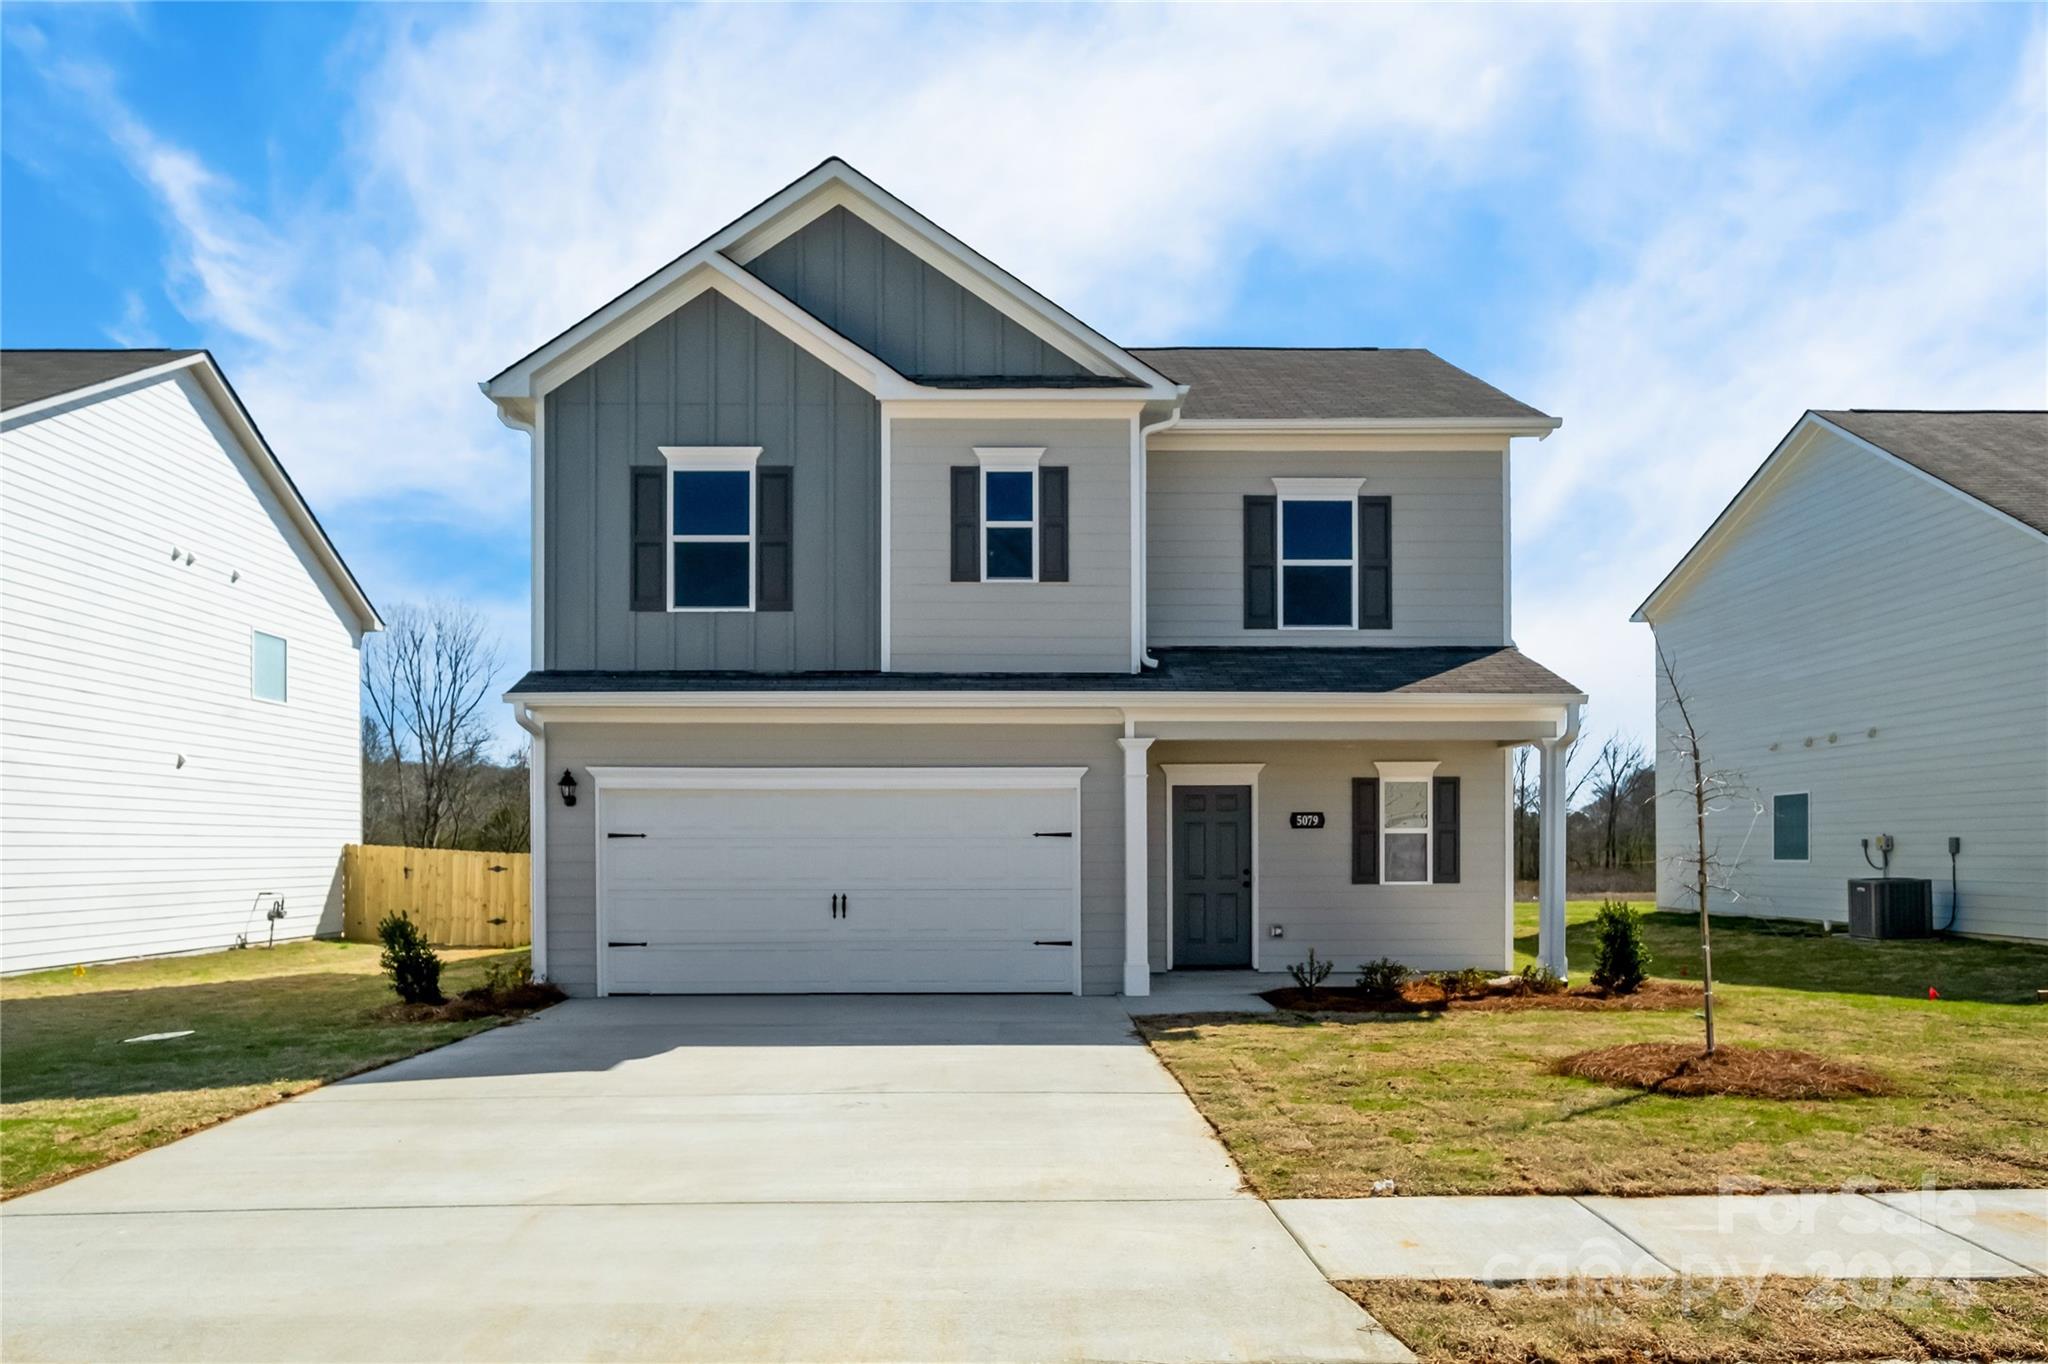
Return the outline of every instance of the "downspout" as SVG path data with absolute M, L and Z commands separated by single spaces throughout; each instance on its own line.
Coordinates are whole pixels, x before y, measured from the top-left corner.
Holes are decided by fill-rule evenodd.
M 1153 424 L 1140 426 L 1138 436 L 1138 489 L 1139 505 L 1136 518 L 1140 539 L 1138 556 L 1139 574 L 1134 590 L 1138 595 L 1140 622 L 1140 663 L 1143 668 L 1156 669 L 1160 663 L 1149 651 L 1149 439 L 1154 434 L 1179 424 L 1183 415 L 1182 406 L 1189 388 L 1185 384 L 1179 387 L 1179 401 L 1169 416 Z
M 542 981 L 547 978 L 546 890 L 547 806 L 547 760 L 545 726 L 526 703 L 514 701 L 515 722 L 532 737 L 529 758 L 530 854 L 530 961 L 533 975 Z

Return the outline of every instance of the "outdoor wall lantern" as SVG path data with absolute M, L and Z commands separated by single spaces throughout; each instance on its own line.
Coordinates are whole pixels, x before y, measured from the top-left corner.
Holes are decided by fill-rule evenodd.
M 572 807 L 576 804 L 576 796 L 577 782 L 570 770 L 565 769 L 558 785 L 565 806 Z

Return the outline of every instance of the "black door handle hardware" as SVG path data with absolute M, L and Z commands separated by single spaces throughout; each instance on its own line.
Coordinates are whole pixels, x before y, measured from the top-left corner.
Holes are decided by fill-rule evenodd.
M 850 896 L 842 892 L 840 896 L 841 912 L 842 919 L 849 917 Z
M 1045 946 L 1070 947 L 1073 945 L 1072 940 L 1034 940 L 1033 946 Z
M 631 833 L 609 832 L 605 835 L 609 839 L 643 839 L 648 836 L 644 833 Z
M 646 941 L 610 941 L 607 945 L 612 948 L 627 947 L 645 947 L 649 945 Z
M 1038 838 L 1072 838 L 1074 834 L 1070 831 L 1063 831 L 1059 832 L 1040 832 L 1034 833 L 1033 837 Z

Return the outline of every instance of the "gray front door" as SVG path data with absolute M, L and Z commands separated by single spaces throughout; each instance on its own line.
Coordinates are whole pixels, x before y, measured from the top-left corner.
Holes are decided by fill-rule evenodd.
M 1173 790 L 1173 853 L 1172 892 L 1176 967 L 1249 967 L 1252 963 L 1252 907 L 1251 794 L 1249 786 L 1179 787 Z

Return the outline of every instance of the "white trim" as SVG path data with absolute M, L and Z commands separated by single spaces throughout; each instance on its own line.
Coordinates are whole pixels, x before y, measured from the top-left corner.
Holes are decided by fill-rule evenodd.
M 140 387 L 181 370 L 200 366 L 207 358 L 204 352 L 194 353 L 157 365 L 27 402 L 0 412 L 0 422 L 9 427 L 54 408 L 93 401 L 110 393 L 132 386 Z
M 1811 790 L 1773 792 L 1770 798 L 1772 827 L 1770 862 L 1797 865 L 1811 863 Z M 1796 859 L 1777 856 L 1777 800 L 1797 795 L 1805 799 L 1804 840 L 1808 856 Z
M 979 463 L 984 470 L 1005 471 L 1037 471 L 1045 451 L 1045 447 L 972 447 Z
M 892 431 L 894 417 L 889 404 L 881 404 L 879 415 L 879 495 L 880 515 L 879 536 L 878 671 L 891 672 L 893 616 L 892 596 L 893 590 L 893 464 Z
M 1515 756 L 1520 745 L 1504 746 L 1500 749 L 1502 792 L 1504 880 L 1503 889 L 1503 953 L 1500 966 L 1504 974 L 1514 971 L 1516 931 L 1516 821 L 1517 812 L 1514 773 Z
M 979 582 L 1002 584 L 1037 584 L 1040 580 L 1040 558 L 1042 538 L 1039 460 L 1044 453 L 1043 448 L 977 448 L 975 453 L 979 461 L 978 556 Z M 991 529 L 1028 529 L 1031 539 L 1031 561 L 1029 576 L 991 577 L 988 570 L 988 534 Z M 1030 517 L 1024 520 L 1008 519 L 997 521 L 990 515 L 989 479 L 992 474 L 1026 474 L 1030 488 Z
M 1123 754 L 1124 949 L 1122 967 L 1123 993 L 1127 996 L 1150 995 L 1149 916 L 1149 750 L 1156 739 L 1131 735 L 1127 724 L 1125 736 L 1116 740 Z
M 250 681 L 249 690 L 251 699 L 262 704 L 288 705 L 290 695 L 290 650 L 289 639 L 283 635 L 253 627 L 250 631 Z M 276 640 L 284 649 L 283 695 L 273 698 L 259 694 L 256 687 L 256 641 L 258 637 Z
M 525 428 L 529 436 L 531 515 L 530 667 L 544 670 L 548 665 L 545 606 L 547 598 L 545 572 L 547 490 L 545 476 L 545 402 L 534 404 L 531 424 Z
M 1379 803 L 1379 884 L 1386 886 L 1421 886 L 1434 884 L 1435 841 L 1433 780 L 1438 762 L 1409 761 L 1405 762 L 1378 762 L 1374 764 L 1379 776 L 1377 787 Z M 1412 837 L 1417 831 L 1412 829 L 1393 830 L 1388 826 L 1387 799 L 1390 786 L 1397 783 L 1406 785 L 1419 784 L 1423 787 L 1424 825 L 1421 832 L 1424 842 L 1423 875 L 1421 879 L 1397 881 L 1390 878 L 1390 863 L 1386 843 L 1390 836 Z
M 1087 767 L 787 767 L 783 768 L 671 767 L 603 766 L 586 767 L 593 788 L 594 886 L 593 942 L 597 956 L 597 995 L 602 998 L 610 994 L 604 875 L 607 842 L 603 798 L 606 791 L 689 790 L 1066 790 L 1072 793 L 1071 900 L 1073 904 L 1070 993 L 1082 994 L 1081 783 Z
M 1952 496 L 2037 539 L 2048 540 L 2048 533 L 2037 529 L 1809 410 L 1779 442 L 1724 508 L 1632 614 L 1631 622 L 1646 623 L 1716 558 L 1737 530 L 1755 513 L 1767 496 L 1813 446 L 1815 433 L 1823 431 L 1901 471 Z
M 966 711 L 1036 707 L 1063 710 L 1102 710 L 1139 720 L 1154 717 L 1255 721 L 1264 719 L 1361 721 L 1375 718 L 1527 721 L 1563 725 L 1567 709 L 1586 700 L 1583 694 L 1518 694 L 1199 692 L 1171 693 L 1020 691 L 791 692 L 773 691 L 706 691 L 521 693 L 504 699 L 567 712 L 594 709 L 688 712 L 707 709 L 929 711 Z
M 1360 628 L 1359 573 L 1360 533 L 1357 494 L 1364 478 L 1274 478 L 1277 495 L 1275 511 L 1276 567 L 1276 629 L 1283 631 L 1355 631 Z M 1341 624 L 1289 625 L 1286 609 L 1287 570 L 1290 566 L 1309 568 L 1345 567 L 1349 574 L 1349 619 Z M 1349 509 L 1351 555 L 1344 559 L 1289 559 L 1286 548 L 1286 510 L 1290 503 L 1336 503 Z
M 993 397 L 990 390 L 964 389 L 919 389 L 913 397 L 894 397 L 886 400 L 890 412 L 903 419 L 1118 420 L 1143 410 L 1146 402 L 1131 389 L 1008 389 Z
M 1248 430 L 1244 431 L 1188 430 L 1184 422 L 1152 439 L 1151 447 L 1156 453 L 1224 452 L 1260 457 L 1306 452 L 1370 453 L 1498 453 L 1509 449 L 1513 437 L 1496 433 L 1419 432 L 1413 431 L 1296 431 Z
M 1502 626 L 1501 643 L 1512 648 L 1513 643 L 1512 610 L 1512 554 L 1513 550 L 1512 527 L 1510 454 L 1504 447 L 1501 456 L 1502 587 Z
M 664 498 L 665 533 L 665 610 L 672 614 L 753 613 L 757 606 L 758 459 L 764 447 L 754 446 L 685 447 L 663 446 L 658 448 L 666 463 Z M 676 603 L 675 546 L 686 543 L 699 544 L 733 543 L 747 545 L 746 588 L 748 601 L 743 605 L 715 606 L 683 606 Z M 744 473 L 747 477 L 747 530 L 745 534 L 682 534 L 675 531 L 675 489 L 678 476 L 687 473 Z
M 1179 787 L 1200 786 L 1242 786 L 1249 787 L 1252 866 L 1250 968 L 1253 972 L 1261 969 L 1262 939 L 1260 880 L 1264 871 L 1260 849 L 1259 776 L 1266 764 L 1162 763 L 1159 767 L 1166 780 L 1166 855 L 1165 878 L 1167 970 L 1174 970 L 1173 952 L 1176 939 L 1173 882 L 1175 864 L 1173 839 L 1174 819 L 1174 790 Z
M 529 758 L 530 931 L 530 965 L 535 978 L 547 979 L 547 853 L 551 813 L 548 797 L 553 788 L 547 765 L 545 726 L 526 704 L 514 704 L 514 721 L 531 735 Z
M 1327 419 L 1323 418 L 1189 419 L 1181 423 L 1181 430 L 1191 433 L 1363 433 L 1378 432 L 1467 433 L 1494 436 L 1531 436 L 1541 440 L 1562 425 L 1561 419 L 1546 418 L 1373 418 Z

